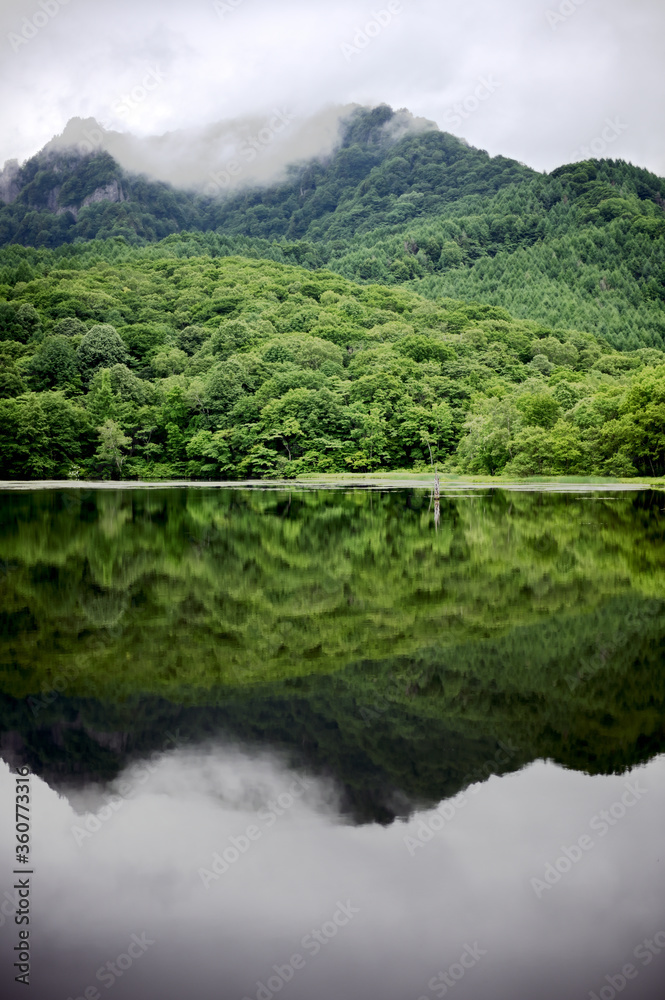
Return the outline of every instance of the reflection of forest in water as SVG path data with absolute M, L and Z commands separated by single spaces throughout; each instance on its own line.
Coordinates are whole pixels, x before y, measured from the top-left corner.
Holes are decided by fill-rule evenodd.
M 488 493 L 472 497 L 441 497 L 438 527 L 428 492 L 177 490 L 4 493 L 0 499 L 2 703 L 5 755 L 19 756 L 58 782 L 88 775 L 111 778 L 128 759 L 163 747 L 164 732 L 178 730 L 194 742 L 214 737 L 275 746 L 344 783 L 348 808 L 358 819 L 388 819 L 412 803 L 438 801 L 491 771 L 512 770 L 539 756 L 594 773 L 621 770 L 662 751 L 664 740 L 662 646 L 665 633 L 665 552 L 658 494 L 573 495 Z

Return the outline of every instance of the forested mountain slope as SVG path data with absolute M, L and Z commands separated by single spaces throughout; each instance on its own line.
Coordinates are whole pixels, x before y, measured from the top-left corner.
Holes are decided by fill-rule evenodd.
M 527 474 L 665 475 L 665 440 L 662 432 L 665 401 L 665 353 L 651 347 L 624 354 L 589 333 L 555 331 L 543 325 L 513 318 L 501 308 L 444 299 L 432 302 L 403 287 L 355 284 L 328 270 L 313 271 L 273 261 L 218 255 L 229 251 L 218 236 L 209 233 L 198 237 L 172 236 L 159 245 L 130 250 L 121 240 L 47 250 L 12 247 L 0 251 L 0 346 L 0 478 L 85 477 L 241 479 L 255 476 L 421 467 L 435 461 L 466 472 Z
M 34 157 L 11 177 L 11 200 L 0 212 L 0 243 L 15 242 L 37 246 L 56 246 L 80 237 L 87 239 L 123 235 L 131 241 L 150 240 L 187 228 L 266 238 L 302 239 L 347 238 L 357 232 L 401 223 L 416 216 L 434 214 L 463 195 L 492 194 L 508 184 L 535 176 L 535 172 L 503 156 L 493 158 L 450 135 L 435 130 L 395 138 L 390 127 L 395 114 L 386 106 L 356 112 L 346 123 L 339 148 L 330 157 L 293 166 L 284 182 L 268 188 L 255 188 L 225 197 L 224 170 L 217 172 L 206 187 L 208 194 L 176 191 L 166 184 L 128 175 L 107 152 L 49 149 Z
M 493 157 L 450 135 L 432 130 L 393 138 L 393 111 L 382 107 L 357 110 L 346 123 L 338 150 L 327 158 L 294 166 L 283 183 L 224 196 L 224 183 L 210 185 L 218 196 L 174 190 L 165 184 L 125 174 L 108 154 L 44 153 L 30 160 L 5 186 L 15 197 L 0 210 L 0 242 L 52 247 L 81 240 L 122 236 L 131 244 L 149 243 L 177 232 L 199 230 L 225 236 L 227 249 L 315 268 L 325 266 L 353 280 L 393 285 L 411 281 L 427 297 L 447 296 L 503 306 L 520 318 L 538 320 L 553 328 L 597 333 L 621 350 L 665 346 L 665 180 L 622 161 L 593 161 L 565 166 L 545 176 L 502 156 Z

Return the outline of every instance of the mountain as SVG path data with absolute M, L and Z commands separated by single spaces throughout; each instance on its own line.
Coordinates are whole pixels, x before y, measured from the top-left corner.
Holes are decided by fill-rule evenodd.
M 31 246 L 57 246 L 78 240 L 103 239 L 120 235 L 133 243 L 156 240 L 174 232 L 200 225 L 202 221 L 191 194 L 177 192 L 164 183 L 150 181 L 144 176 L 127 174 L 109 154 L 103 151 L 85 154 L 75 148 L 40 153 L 20 168 L 10 161 L 0 176 L 0 189 L 11 194 L 11 200 L 0 209 L 0 241 L 3 245 L 15 243 Z
M 10 200 L 0 214 L 0 475 L 5 478 L 84 477 L 235 479 L 315 473 L 427 468 L 435 461 L 464 474 L 664 476 L 665 380 L 665 181 L 621 161 L 585 161 L 543 175 L 382 106 L 348 113 L 335 150 L 291 167 L 280 180 L 217 197 L 128 172 L 105 150 L 83 151 L 55 143 L 24 165 L 7 165 L 0 186 Z
M 131 134 L 107 130 L 94 119 L 71 118 L 62 134 L 49 142 L 41 153 L 47 154 L 74 149 L 85 155 L 108 152 L 128 174 L 143 174 L 181 189 L 227 194 L 248 186 L 268 186 L 284 179 L 290 166 L 328 157 L 340 146 L 350 118 L 364 110 L 358 105 L 325 108 L 303 120 L 284 107 L 276 107 L 268 114 L 216 122 L 208 126 L 182 129 L 156 136 L 138 137 Z M 385 137 L 396 141 L 404 136 L 438 129 L 434 122 L 413 116 L 405 108 L 392 113 L 384 129 Z
M 274 162 L 272 142 L 248 144 L 237 129 L 235 158 L 220 160 L 216 169 L 207 169 L 228 140 L 228 132 L 192 139 L 195 154 L 204 158 L 197 182 L 184 189 L 124 169 L 108 150 L 112 149 L 126 163 L 150 163 L 155 170 L 161 148 L 165 165 L 162 172 L 193 177 L 190 167 L 169 165 L 190 139 L 175 134 L 143 148 L 116 133 L 106 133 L 92 120 L 75 124 L 22 167 L 9 162 L 0 178 L 0 245 L 47 247 L 120 236 L 132 245 L 151 243 L 178 232 L 215 232 L 239 253 L 288 260 L 309 268 L 325 266 L 356 282 L 407 283 L 429 298 L 445 296 L 504 307 L 518 318 L 536 320 L 552 328 L 592 331 L 620 350 L 665 346 L 665 180 L 622 161 L 604 160 L 565 165 L 545 176 L 503 156 L 493 156 L 406 114 L 383 107 L 346 109 L 337 135 L 328 118 L 314 130 L 321 153 L 285 167 L 285 146 Z M 279 179 L 258 185 L 254 160 Z
M 16 242 L 36 246 L 56 246 L 80 237 L 90 239 L 122 234 L 133 242 L 154 239 L 185 229 L 212 230 L 247 236 L 294 239 L 344 236 L 359 229 L 370 230 L 414 216 L 438 213 L 445 204 L 468 194 L 491 194 L 503 186 L 534 175 L 533 171 L 503 157 L 494 158 L 437 129 L 430 123 L 384 107 L 352 110 L 341 124 L 341 134 L 334 149 L 286 168 L 282 181 L 263 188 L 252 182 L 250 148 L 242 164 L 232 158 L 185 189 L 173 189 L 164 180 L 154 181 L 123 168 L 111 150 L 128 162 L 154 162 L 154 153 L 139 155 L 116 133 L 106 133 L 93 121 L 70 123 L 62 137 L 54 140 L 20 169 L 12 160 L 0 177 L 0 187 L 9 202 L 0 213 L 0 243 Z M 239 191 L 232 190 L 235 176 L 246 182 Z M 394 209 L 394 200 L 411 195 L 412 199 Z M 163 151 L 165 159 L 174 155 L 170 148 Z

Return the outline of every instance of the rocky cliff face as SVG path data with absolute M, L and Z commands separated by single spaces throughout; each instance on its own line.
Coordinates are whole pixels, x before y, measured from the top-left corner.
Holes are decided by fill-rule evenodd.
M 59 211 L 58 206 L 58 200 L 61 189 L 60 185 L 51 190 L 48 194 L 47 201 L 47 208 L 51 211 L 56 213 Z
M 20 189 L 18 183 L 18 176 L 20 168 L 18 161 L 14 159 L 6 162 L 3 169 L 0 172 L 0 202 L 11 203 L 18 196 Z
M 62 215 L 66 212 L 71 212 L 75 219 L 77 219 L 81 209 L 91 204 L 105 201 L 109 201 L 115 203 L 119 203 L 126 200 L 120 184 L 117 180 L 113 180 L 106 185 L 98 188 L 89 195 L 84 198 L 80 207 L 70 206 L 63 206 L 51 209 Z M 49 208 L 51 208 L 51 197 L 55 195 L 56 205 L 60 188 L 56 188 L 49 194 Z
M 55 186 L 47 194 L 45 207 L 50 211 L 59 215 L 69 212 L 77 219 L 81 209 L 88 205 L 104 201 L 118 203 L 126 200 L 121 185 L 116 179 L 100 187 L 84 198 L 80 207 L 72 206 L 62 206 L 58 203 L 62 185 Z M 11 160 L 6 163 L 0 174 L 0 202 L 9 204 L 16 200 L 21 190 L 19 179 L 20 166 L 17 160 Z

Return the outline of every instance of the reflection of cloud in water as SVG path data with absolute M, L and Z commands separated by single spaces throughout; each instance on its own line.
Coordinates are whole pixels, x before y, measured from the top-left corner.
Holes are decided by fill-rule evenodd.
M 120 795 L 128 799 L 137 799 L 140 793 L 172 798 L 198 808 L 203 806 L 218 810 L 229 822 L 238 817 L 255 814 L 280 798 L 289 795 L 294 782 L 299 782 L 298 802 L 288 807 L 296 815 L 303 812 L 318 813 L 331 817 L 340 815 L 339 794 L 332 782 L 293 772 L 275 754 L 261 753 L 252 755 L 233 745 L 210 744 L 206 747 L 180 748 L 174 753 L 167 748 L 169 743 L 178 743 L 180 738 L 178 732 L 165 735 L 164 752 L 156 751 L 148 759 L 138 760 L 121 772 L 114 780 L 103 786 L 90 784 L 85 790 L 71 791 L 68 797 L 77 810 L 90 809 L 110 795 Z
M 428 995 L 427 982 L 458 959 L 467 943 L 489 952 L 458 984 L 456 995 L 474 1000 L 506 1000 L 534 996 L 549 1000 L 586 995 L 630 959 L 634 947 L 664 928 L 664 880 L 660 838 L 665 818 L 665 758 L 658 759 L 636 772 L 649 793 L 549 894 L 537 900 L 528 880 L 588 829 L 590 818 L 619 798 L 626 776 L 591 777 L 539 762 L 509 776 L 490 778 L 464 808 L 414 856 L 405 848 L 404 836 L 416 833 L 423 814 L 385 828 L 374 823 L 359 827 L 339 822 L 334 790 L 317 780 L 271 826 L 257 818 L 260 809 L 289 789 L 298 775 L 265 754 L 253 756 L 234 748 L 210 746 L 205 753 L 185 748 L 154 760 L 154 769 L 101 829 L 77 847 L 70 829 L 95 802 L 98 790 L 70 802 L 33 778 L 33 839 L 38 878 L 32 904 L 40 948 L 36 949 L 34 998 L 80 996 L 100 966 L 124 950 L 132 934 L 146 932 L 157 942 L 117 988 L 124 1000 L 195 998 L 202 1000 L 236 1000 L 257 995 L 257 985 L 300 950 L 303 937 L 332 917 L 339 899 L 360 909 L 349 926 L 312 958 L 288 985 L 289 1000 L 359 1000 L 371 996 L 391 1000 Z M 206 891 L 198 872 L 253 824 L 261 835 Z M 656 1000 L 661 980 L 655 961 L 632 986 L 634 1000 Z M 6 802 L 14 779 L 2 768 L 0 793 Z M 3 870 L 10 871 L 10 838 L 3 839 Z M 9 948 L 8 936 L 0 931 L 0 950 Z

